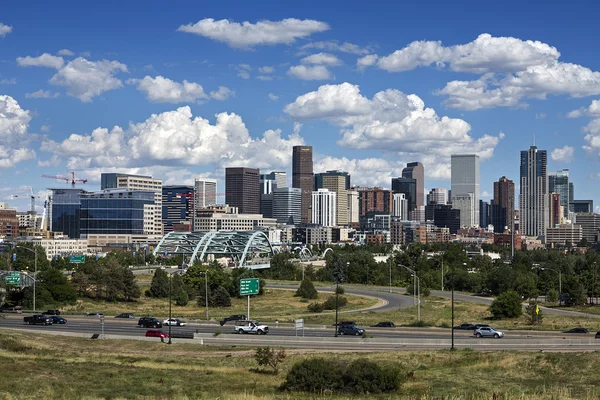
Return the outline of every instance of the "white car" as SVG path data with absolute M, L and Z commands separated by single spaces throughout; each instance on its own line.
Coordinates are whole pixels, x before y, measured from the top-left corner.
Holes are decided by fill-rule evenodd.
M 238 321 L 232 330 L 240 334 L 248 333 L 261 335 L 269 333 L 269 327 L 266 325 L 258 323 L 257 321 L 250 320 L 248 321 Z
M 504 337 L 504 333 L 501 331 L 495 330 L 494 328 L 490 327 L 483 327 L 479 328 L 474 331 L 474 336 L 479 337 L 477 338 L 486 337 L 500 338 Z
M 163 321 L 163 325 L 166 326 L 186 326 L 187 323 L 180 320 L 176 318 L 171 318 Z

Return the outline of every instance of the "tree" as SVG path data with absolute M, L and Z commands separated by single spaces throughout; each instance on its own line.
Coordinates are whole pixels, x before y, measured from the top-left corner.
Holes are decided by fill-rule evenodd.
M 212 306 L 219 307 L 230 307 L 231 305 L 231 298 L 228 291 L 222 286 L 218 286 L 214 291 L 214 292 L 212 296 Z
M 151 286 L 148 292 L 151 297 L 160 298 L 164 298 L 169 297 L 169 278 L 167 273 L 163 269 L 159 268 L 155 270 L 155 272 L 151 284 Z
M 533 325 L 537 325 L 542 323 L 543 319 L 543 312 L 538 306 L 537 302 L 533 301 L 530 301 L 528 306 L 526 308 L 526 315 L 528 319 L 529 324 Z
M 547 292 L 546 297 L 546 301 L 550 303 L 556 303 L 558 300 L 558 291 L 555 289 L 549 289 Z
M 181 306 L 185 306 L 187 305 L 189 301 L 189 297 L 187 292 L 182 285 L 176 293 L 175 298 L 176 305 Z
M 522 315 L 522 309 L 521 298 L 515 290 L 510 290 L 499 295 L 492 303 L 489 309 L 492 314 L 494 318 L 500 319 L 505 318 L 514 318 L 518 317 Z
M 285 360 L 286 356 L 284 348 L 278 351 L 269 347 L 260 347 L 256 349 L 255 358 L 259 366 L 267 366 L 273 369 L 273 373 L 276 375 L 279 371 L 279 364 Z
M 301 283 L 299 289 L 295 292 L 294 296 L 299 297 L 301 297 L 305 299 L 317 299 L 318 297 L 318 293 L 315 288 L 312 282 L 307 278 L 305 278 Z
M 563 285 L 564 301 L 566 306 L 576 306 L 585 304 L 586 293 L 584 285 L 581 282 L 578 276 L 568 276 Z

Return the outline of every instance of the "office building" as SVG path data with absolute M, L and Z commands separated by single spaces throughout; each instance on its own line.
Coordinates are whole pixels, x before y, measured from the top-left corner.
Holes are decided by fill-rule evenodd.
M 292 187 L 299 188 L 302 190 L 302 202 L 301 206 L 302 210 L 302 222 L 310 222 L 311 216 L 310 207 L 311 207 L 313 187 L 313 169 L 312 146 L 293 146 L 292 163 Z
M 195 209 L 199 209 L 207 207 L 211 205 L 217 204 L 217 179 L 212 179 L 199 177 L 195 179 L 194 184 L 194 205 Z M 229 200 L 226 193 L 225 203 Z
M 370 212 L 381 212 L 391 214 L 393 202 L 392 198 L 393 194 L 392 190 L 383 189 L 379 187 L 355 187 L 359 194 L 359 217 L 365 215 Z
M 337 225 L 348 225 L 348 191 L 350 187 L 350 176 L 347 172 L 337 171 L 326 171 L 328 172 L 315 174 L 314 177 L 315 190 L 324 188 L 336 194 L 336 217 Z
M 427 196 L 427 204 L 447 204 L 448 194 L 446 189 L 444 188 L 435 188 L 431 189 Z
M 461 223 L 460 218 L 460 209 L 453 209 L 451 205 L 436 205 L 434 211 L 434 225 L 437 227 L 442 227 L 449 228 L 450 234 L 456 234 L 460 228 Z
M 564 169 L 556 172 L 548 174 L 548 193 L 558 193 L 560 196 L 560 204 L 563 208 L 563 216 L 568 219 L 569 205 L 573 200 L 573 183 L 569 181 L 569 169 Z
M 503 233 L 507 229 L 512 229 L 512 225 L 514 220 L 515 200 L 515 189 L 514 182 L 503 175 L 497 182 L 494 182 L 494 197 L 491 202 L 491 222 L 494 227 L 494 232 L 499 233 Z
M 464 227 L 475 227 L 479 225 L 479 208 L 480 186 L 480 160 L 478 155 L 474 154 L 468 154 L 464 155 L 451 155 L 451 185 L 452 207 L 461 210 L 461 225 Z M 458 207 L 466 206 L 471 207 L 471 201 L 465 201 L 465 196 L 472 195 L 472 205 L 473 209 Z M 455 199 L 462 199 L 459 206 Z
M 132 191 L 138 190 L 141 191 L 152 191 L 154 194 L 154 202 L 147 205 L 146 215 L 152 220 L 151 224 L 147 225 L 145 234 L 159 236 L 163 236 L 162 209 L 162 180 L 153 178 L 150 176 L 127 174 L 117 173 L 101 173 L 101 190 L 110 189 L 126 189 Z
M 408 203 L 408 209 L 409 213 L 414 211 L 417 206 L 417 179 L 412 178 L 401 177 L 403 178 L 392 178 L 391 183 L 392 193 L 403 193 Z
M 556 226 L 548 227 L 546 230 L 546 245 L 565 245 L 568 243 L 572 245 L 577 245 L 581 240 L 583 236 L 583 231 L 581 225 L 563 224 L 557 224 Z
M 190 230 L 193 225 L 194 203 L 194 187 L 185 185 L 170 185 L 162 187 L 162 211 L 163 231 L 165 234 L 174 230 L 179 231 L 179 226 L 186 227 Z
M 360 227 L 361 231 L 366 232 L 376 232 L 389 231 L 391 226 L 391 222 L 394 218 L 391 214 L 387 213 L 375 212 L 370 212 L 366 215 L 360 217 Z
M 276 177 L 273 172 L 270 174 L 260 174 L 259 182 L 260 186 L 260 212 L 264 217 L 271 218 L 273 217 L 273 190 L 278 187 L 277 184 Z
M 347 200 L 348 206 L 348 224 L 355 224 L 359 222 L 359 214 L 360 216 L 359 207 L 359 192 L 355 190 L 350 190 L 347 192 L 348 202 Z
M 600 223 L 600 214 L 594 213 L 576 213 L 575 216 L 575 224 L 582 226 L 582 238 L 586 239 L 587 242 L 592 243 L 596 243 L 599 241 Z
M 13 209 L 6 209 L 2 208 L 4 209 L 0 209 L 0 237 L 17 237 L 19 234 L 19 220 L 17 216 L 17 211 Z
M 393 193 L 393 203 L 392 216 L 398 217 L 402 220 L 408 220 L 409 218 L 408 205 L 408 201 L 404 193 Z
M 313 191 L 312 196 L 312 223 L 318 225 L 326 227 L 333 227 L 337 225 L 337 194 L 327 189 L 318 189 L 317 191 Z
M 491 206 L 490 202 L 485 202 L 487 201 L 480 200 L 479 208 L 480 210 L 480 215 L 479 226 L 484 229 L 487 229 L 488 226 L 492 224 L 491 213 Z
M 476 226 L 479 226 L 479 220 L 476 220 L 476 211 L 475 201 L 475 197 L 473 193 L 469 193 L 462 195 L 453 195 L 452 208 L 460 210 L 460 228 L 468 228 Z
M 227 202 L 230 206 L 238 208 L 240 214 L 260 214 L 260 188 L 259 169 L 240 167 L 230 167 L 226 169 L 226 196 Z
M 302 193 L 300 188 L 293 188 L 287 187 L 279 188 L 280 187 L 273 189 L 273 216 L 277 221 L 277 223 L 293 225 L 301 223 L 301 203 Z
M 424 169 L 423 165 L 419 162 L 412 162 L 407 164 L 407 167 L 402 170 L 402 177 L 404 178 L 415 179 L 416 186 L 415 207 L 412 209 L 415 209 L 420 206 L 425 206 L 424 181 Z
M 535 146 L 531 146 L 529 150 L 521 151 L 520 164 L 520 192 L 519 199 L 520 221 L 520 233 L 525 236 L 539 237 L 544 235 L 549 222 L 548 201 L 547 158 L 547 152 L 544 150 L 540 150 Z
M 569 210 L 574 213 L 590 213 L 594 212 L 593 200 L 574 200 L 569 203 Z
M 70 238 L 76 239 L 80 238 L 80 208 L 81 206 L 80 197 L 85 191 L 78 188 L 62 188 L 60 189 L 48 189 L 51 191 L 50 204 L 48 208 L 49 212 L 48 219 L 50 223 L 50 230 L 53 232 L 62 232 Z
M 35 246 L 40 246 L 44 248 L 47 260 L 52 262 L 56 256 L 67 258 L 73 255 L 89 255 L 88 244 L 88 239 L 72 239 L 65 236 L 59 236 L 53 238 L 31 237 L 18 238 L 20 242 L 27 242 L 32 244 Z
M 260 174 L 261 180 L 268 180 L 273 181 L 277 188 L 282 188 L 287 187 L 287 176 L 286 172 L 280 171 L 273 171 L 273 172 L 266 174 Z
M 276 227 L 276 220 L 273 218 L 265 218 L 260 214 L 247 214 L 209 213 L 202 213 L 194 219 L 195 226 L 194 227 L 196 231 L 201 231 L 206 232 L 211 231 L 220 231 L 224 230 L 231 231 L 249 231 L 261 228 L 267 229 Z
M 548 200 L 549 208 L 549 223 L 548 227 L 553 227 L 559 224 L 564 223 L 564 210 L 560 200 L 560 194 L 556 193 L 549 193 L 549 202 Z

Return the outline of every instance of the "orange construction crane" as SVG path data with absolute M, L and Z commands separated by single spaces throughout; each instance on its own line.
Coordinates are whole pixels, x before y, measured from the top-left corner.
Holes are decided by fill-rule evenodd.
M 71 171 L 71 177 L 56 176 L 48 175 L 42 175 L 42 177 L 60 180 L 65 180 L 63 181 L 69 182 L 70 181 L 73 188 L 75 187 L 75 183 L 78 182 L 83 183 L 83 184 L 87 183 L 87 179 L 75 179 L 75 173 Z

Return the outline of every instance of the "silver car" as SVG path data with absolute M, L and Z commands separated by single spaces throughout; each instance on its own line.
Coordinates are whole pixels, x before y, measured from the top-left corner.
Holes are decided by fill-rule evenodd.
M 505 334 L 501 331 L 495 330 L 494 328 L 490 327 L 482 327 L 474 331 L 474 335 L 479 338 L 483 337 L 487 337 L 502 338 Z

